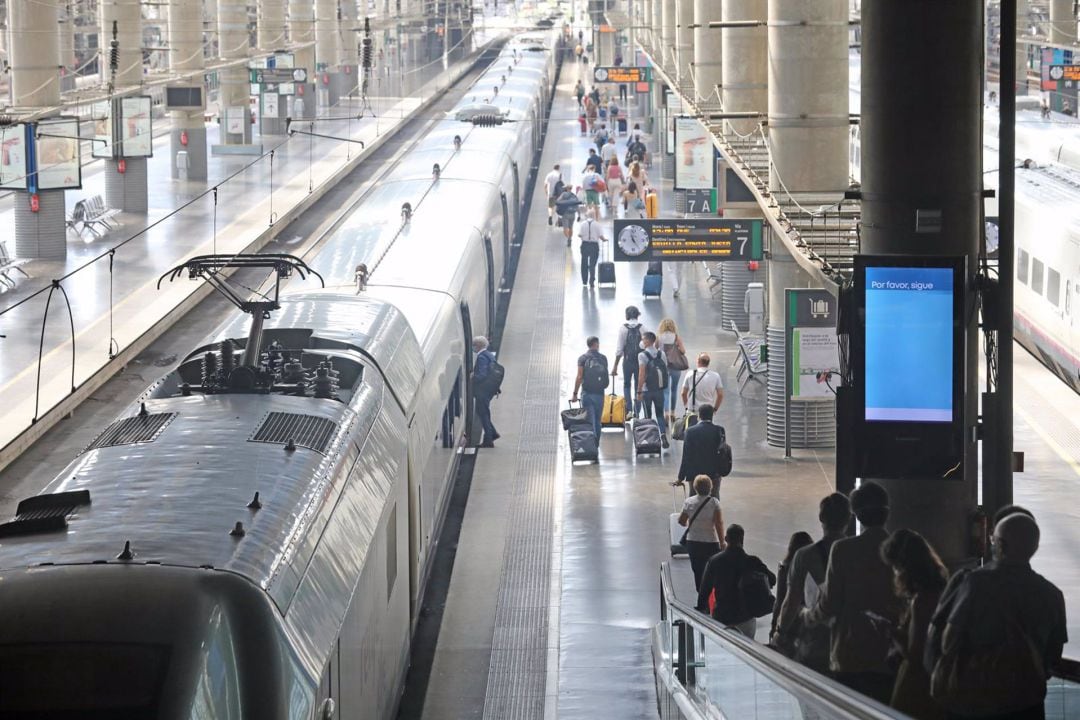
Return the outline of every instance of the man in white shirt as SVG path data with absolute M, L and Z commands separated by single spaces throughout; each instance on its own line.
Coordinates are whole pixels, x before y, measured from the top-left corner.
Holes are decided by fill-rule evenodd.
M 718 373 L 709 369 L 711 359 L 708 353 L 702 352 L 697 356 L 697 366 L 693 372 L 684 373 L 681 391 L 681 399 L 685 407 L 694 412 L 699 405 L 705 403 L 710 404 L 714 409 L 718 409 L 723 399 L 723 390 L 722 381 Z
M 595 286 L 596 267 L 599 256 L 600 242 L 604 242 L 607 238 L 603 235 L 601 223 L 596 220 L 596 210 L 590 209 L 586 220 L 579 225 L 579 237 L 581 241 L 581 275 L 583 286 Z
M 601 148 L 600 153 L 603 165 L 606 169 L 610 163 L 612 158 L 617 156 L 617 150 L 614 136 L 609 136 L 606 143 Z
M 552 171 L 544 178 L 544 186 L 548 196 L 548 224 L 552 226 L 556 200 L 559 194 L 557 184 L 562 183 L 560 165 L 555 164 Z

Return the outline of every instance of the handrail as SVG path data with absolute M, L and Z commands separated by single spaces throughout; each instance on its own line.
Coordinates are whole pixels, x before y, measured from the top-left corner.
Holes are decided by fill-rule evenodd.
M 681 623 L 713 642 L 797 698 L 811 701 L 829 713 L 828 717 L 840 720 L 903 720 L 907 716 L 853 691 L 763 645 L 756 643 L 738 632 L 730 629 L 677 598 L 673 590 L 668 562 L 663 562 L 660 569 L 661 591 L 661 620 L 670 624 Z M 693 697 L 692 680 L 687 680 L 688 690 Z M 692 678 L 693 674 L 683 671 L 682 677 Z M 680 662 L 685 663 L 685 656 L 680 652 Z M 672 610 L 678 615 L 677 619 L 672 617 Z M 691 647 L 700 645 L 693 641 Z

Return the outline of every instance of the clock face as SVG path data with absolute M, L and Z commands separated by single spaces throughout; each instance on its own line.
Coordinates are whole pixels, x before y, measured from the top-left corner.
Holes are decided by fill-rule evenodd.
M 596 68 L 594 71 L 594 77 L 597 82 L 605 82 L 608 77 L 608 71 L 604 68 Z
M 649 236 L 646 230 L 640 225 L 631 224 L 623 228 L 620 232 L 617 241 L 621 249 L 626 255 L 633 256 L 638 256 L 645 252 L 649 245 Z

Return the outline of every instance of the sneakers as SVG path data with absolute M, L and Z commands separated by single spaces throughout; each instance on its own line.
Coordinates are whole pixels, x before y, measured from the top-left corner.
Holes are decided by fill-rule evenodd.
M 552 216 L 549 215 L 548 220 L 548 225 L 551 226 L 553 225 L 553 220 Z
M 670 444 L 666 434 L 661 434 L 661 444 L 662 448 L 666 449 L 670 449 Z

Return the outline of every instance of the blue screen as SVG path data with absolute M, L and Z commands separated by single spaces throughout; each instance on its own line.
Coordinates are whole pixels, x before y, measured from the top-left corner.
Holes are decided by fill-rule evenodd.
M 866 323 L 865 368 L 865 420 L 897 422 L 953 422 L 954 297 L 952 268 L 867 267 L 865 273 L 865 319 Z

